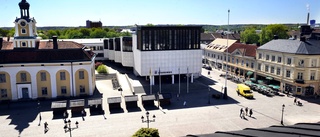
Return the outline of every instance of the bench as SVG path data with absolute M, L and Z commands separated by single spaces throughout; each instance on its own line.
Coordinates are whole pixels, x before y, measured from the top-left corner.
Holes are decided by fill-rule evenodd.
M 107 99 L 107 101 L 109 105 L 109 109 L 120 109 L 121 107 L 121 97 L 111 97 Z
M 129 95 L 131 96 L 127 96 L 123 97 L 125 98 L 125 103 L 127 108 L 135 108 L 139 106 L 137 106 L 138 96 L 136 95 Z

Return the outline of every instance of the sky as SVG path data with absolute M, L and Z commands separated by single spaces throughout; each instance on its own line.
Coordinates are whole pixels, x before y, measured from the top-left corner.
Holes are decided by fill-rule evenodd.
M 320 0 L 27 0 L 30 5 L 30 16 L 35 18 L 37 22 L 37 26 L 72 26 L 74 27 L 86 25 L 86 20 L 97 21 L 101 21 L 104 26 L 121 26 L 138 24 L 139 25 L 145 25 L 149 23 L 156 25 L 157 24 L 197 24 L 224 25 L 228 24 L 228 9 L 230 9 L 229 18 L 229 24 L 268 24 L 291 23 L 306 23 L 308 10 L 307 5 L 309 5 L 310 19 L 314 19 L 320 22 Z M 20 10 L 18 4 L 21 0 L 0 0 L 0 27 L 14 27 L 13 21 L 20 16 Z

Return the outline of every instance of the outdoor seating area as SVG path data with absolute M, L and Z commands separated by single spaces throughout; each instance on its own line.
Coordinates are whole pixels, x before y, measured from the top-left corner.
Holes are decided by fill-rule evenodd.
M 266 85 L 262 80 L 258 80 L 258 81 L 259 82 L 255 83 L 251 81 L 245 81 L 244 84 L 250 87 L 250 89 L 257 92 L 267 96 L 271 97 L 275 95 L 280 95 L 279 92 L 280 86 L 269 84 L 271 85 Z

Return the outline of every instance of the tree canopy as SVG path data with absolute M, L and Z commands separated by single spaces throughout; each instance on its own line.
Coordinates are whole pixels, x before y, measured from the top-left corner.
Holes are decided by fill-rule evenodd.
M 260 35 L 260 43 L 263 44 L 264 44 L 272 40 L 275 34 L 276 35 L 277 35 L 279 39 L 288 39 L 289 37 L 287 33 L 288 29 L 285 25 L 279 24 L 273 24 L 269 25 L 264 28 L 263 27 Z
M 251 27 L 246 29 L 245 28 L 245 32 L 244 30 L 240 35 L 241 42 L 245 43 L 250 44 L 258 43 L 259 42 L 259 38 L 260 38 L 258 34 L 256 33 L 255 28 Z

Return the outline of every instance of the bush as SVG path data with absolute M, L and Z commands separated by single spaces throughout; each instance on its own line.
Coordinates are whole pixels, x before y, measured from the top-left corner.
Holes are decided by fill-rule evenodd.
M 152 128 L 142 128 L 138 130 L 132 137 L 159 137 L 159 134 L 158 129 Z
M 96 62 L 95 65 L 95 69 L 97 69 L 101 64 L 102 66 L 102 62 Z
M 107 67 L 106 66 L 102 64 L 103 65 L 99 65 L 97 69 L 97 71 L 99 74 L 104 73 L 108 73 Z

